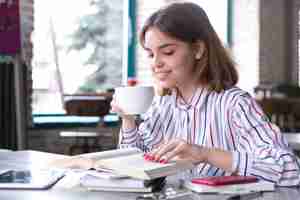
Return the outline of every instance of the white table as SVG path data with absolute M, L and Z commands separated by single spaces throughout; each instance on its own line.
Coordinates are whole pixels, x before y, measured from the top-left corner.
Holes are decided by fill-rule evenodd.
M 66 176 L 52 188 L 47 190 L 0 190 L 0 200 L 20 200 L 18 199 L 26 200 L 36 200 L 40 199 L 47 200 L 108 200 L 135 200 L 139 194 L 135 193 L 117 192 L 104 192 L 98 191 L 92 192 L 80 187 L 65 187 L 65 184 L 61 184 L 59 183 L 68 177 Z M 31 151 L 18 151 L 16 152 L 0 152 L 0 169 L 3 168 L 25 169 L 35 167 L 40 164 L 46 163 L 54 159 L 67 157 L 66 156 L 41 152 Z M 292 188 L 284 187 L 282 188 L 278 188 L 273 192 L 269 192 L 263 193 L 260 197 L 253 199 L 266 200 L 282 199 L 283 200 L 294 200 L 299 199 L 300 193 L 300 188 Z M 176 200 L 182 199 L 189 200 L 213 200 L 226 199 L 227 197 L 223 195 L 213 194 L 199 194 L 193 193 L 193 196 L 188 198 L 176 198 Z M 177 185 L 176 180 L 170 180 L 168 185 L 172 185 L 175 187 Z

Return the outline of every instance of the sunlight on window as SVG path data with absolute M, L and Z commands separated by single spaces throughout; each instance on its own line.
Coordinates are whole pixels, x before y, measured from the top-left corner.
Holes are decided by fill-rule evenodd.
M 218 35 L 224 43 L 227 43 L 227 0 L 209 0 L 211 1 L 203 0 L 192 0 L 190 1 L 199 4 L 206 12 L 211 23 L 216 31 Z
M 34 55 L 32 63 L 33 83 L 33 113 L 64 113 L 64 100 L 63 95 L 82 94 L 100 92 L 113 87 L 119 83 L 121 79 L 122 51 L 122 35 L 118 34 L 122 31 L 122 0 L 116 0 L 112 2 L 108 0 L 97 0 L 93 1 L 85 0 L 79 0 L 72 2 L 65 0 L 50 0 L 45 1 L 35 1 L 34 32 L 32 38 Z

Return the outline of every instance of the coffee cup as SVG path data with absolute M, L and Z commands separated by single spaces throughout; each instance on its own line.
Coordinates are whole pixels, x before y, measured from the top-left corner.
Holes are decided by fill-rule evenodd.
M 131 115 L 143 114 L 147 111 L 151 104 L 154 96 L 154 90 L 153 86 L 126 86 L 122 87 L 119 87 L 115 88 L 115 100 L 117 105 L 123 110 L 124 114 Z

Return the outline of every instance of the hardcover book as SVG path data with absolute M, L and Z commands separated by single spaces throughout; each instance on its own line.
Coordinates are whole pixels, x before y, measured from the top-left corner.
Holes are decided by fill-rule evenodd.
M 80 185 L 88 189 L 88 190 L 99 191 L 109 191 L 130 192 L 153 192 L 162 189 L 165 183 L 165 179 L 163 178 L 159 178 L 151 180 L 143 180 L 126 177 L 127 178 L 102 178 L 88 174 L 84 176 L 83 176 L 80 181 Z
M 259 180 L 251 176 L 242 177 L 240 176 L 220 176 L 218 177 L 209 177 L 195 178 L 191 180 L 186 180 L 184 183 L 184 187 L 188 189 L 197 193 L 208 193 L 231 194 L 239 194 L 255 192 L 266 191 L 274 191 L 275 187 L 276 186 L 272 183 L 261 180 Z

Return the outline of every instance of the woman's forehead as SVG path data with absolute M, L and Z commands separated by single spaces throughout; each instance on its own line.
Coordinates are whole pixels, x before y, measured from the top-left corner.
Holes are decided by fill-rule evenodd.
M 148 29 L 145 34 L 145 47 L 150 49 L 157 48 L 161 47 L 178 45 L 181 41 L 172 37 L 165 33 L 160 31 L 158 28 L 152 27 Z

